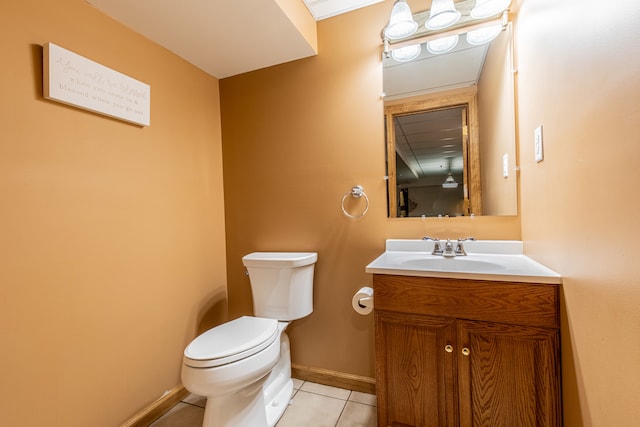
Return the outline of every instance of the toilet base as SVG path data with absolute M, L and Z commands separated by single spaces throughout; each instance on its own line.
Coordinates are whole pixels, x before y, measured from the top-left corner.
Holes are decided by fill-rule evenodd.
M 273 399 L 265 405 L 267 423 L 268 427 L 274 427 L 283 414 L 290 402 L 293 391 L 293 384 L 292 380 L 289 380 Z
M 203 423 L 203 427 L 274 427 L 281 417 L 289 404 L 293 393 L 293 382 L 291 378 L 291 367 L 290 344 L 288 336 L 284 331 L 289 322 L 278 322 L 281 333 L 277 342 L 279 350 L 272 368 L 262 378 L 258 377 L 246 387 L 240 388 L 230 393 L 210 393 L 210 383 L 201 375 L 205 372 L 183 367 L 183 381 L 190 391 L 207 397 Z
M 263 391 L 268 427 L 273 427 L 281 417 L 289 403 L 293 393 L 293 383 L 291 377 L 291 367 L 290 342 L 285 330 L 288 326 L 288 322 L 279 322 L 279 326 L 281 331 L 280 340 L 280 352 L 278 361 L 269 374 L 266 381 L 263 386 Z
M 203 427 L 235 427 L 239 426 L 248 427 L 264 427 L 266 416 L 262 387 L 264 380 L 263 379 L 238 393 L 229 394 L 207 399 L 203 423 Z

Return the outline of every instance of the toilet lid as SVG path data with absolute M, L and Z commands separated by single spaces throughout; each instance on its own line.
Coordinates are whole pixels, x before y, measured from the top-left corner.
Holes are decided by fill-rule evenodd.
M 184 361 L 188 366 L 197 367 L 213 367 L 233 362 L 250 356 L 260 351 L 268 346 L 277 338 L 279 333 L 277 320 L 257 317 L 244 316 L 213 328 L 200 335 L 188 345 L 184 352 Z

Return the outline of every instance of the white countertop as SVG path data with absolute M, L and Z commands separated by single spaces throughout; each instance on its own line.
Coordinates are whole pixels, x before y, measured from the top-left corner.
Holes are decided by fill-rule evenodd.
M 528 257 L 522 253 L 523 243 L 519 241 L 500 241 L 496 240 L 472 241 L 463 242 L 467 256 L 445 257 L 438 255 L 431 255 L 434 245 L 433 241 L 410 239 L 389 239 L 386 243 L 386 251 L 370 263 L 366 268 L 367 273 L 412 276 L 450 278 L 535 283 L 562 284 L 562 278 L 559 274 Z

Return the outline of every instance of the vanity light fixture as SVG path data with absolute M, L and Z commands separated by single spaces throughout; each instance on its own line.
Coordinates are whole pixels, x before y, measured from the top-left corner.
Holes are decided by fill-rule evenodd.
M 450 171 L 446 179 L 442 185 L 442 188 L 457 188 L 458 186 L 458 184 L 452 176 L 452 175 Z
M 456 23 L 461 18 L 461 13 L 455 9 L 453 0 L 433 0 L 430 11 L 430 15 L 425 24 L 425 28 L 432 30 L 438 30 L 446 28 Z
M 384 30 L 384 34 L 386 38 L 393 40 L 401 39 L 409 36 L 415 33 L 418 29 L 418 25 L 413 18 L 413 16 L 409 6 L 405 0 L 396 0 L 392 9 L 389 23 Z
M 474 8 L 470 11 L 470 16 L 475 19 L 483 19 L 498 15 L 506 10 L 511 4 L 511 0 L 477 0 Z
M 406 62 L 411 61 L 415 59 L 420 55 L 422 50 L 421 48 L 421 44 L 417 44 L 409 45 L 404 47 L 398 48 L 391 51 L 391 56 L 395 61 L 400 62 Z
M 414 19 L 405 0 L 396 0 L 389 24 L 383 30 L 381 35 L 383 40 L 385 58 L 391 58 L 398 62 L 408 62 L 421 56 L 421 43 L 426 43 L 427 51 L 433 55 L 443 54 L 451 51 L 457 46 L 460 34 L 465 34 L 468 44 L 472 46 L 479 46 L 490 42 L 508 27 L 508 9 L 512 0 L 476 0 L 474 9 L 479 14 L 487 14 L 488 17 L 473 17 L 468 6 L 460 12 L 455 9 L 453 0 L 433 0 L 432 9 L 428 11 L 418 13 Z M 451 12 L 454 16 L 454 21 L 446 26 L 433 30 L 430 26 L 433 19 Z M 396 31 L 395 24 L 406 23 L 410 21 L 411 25 L 406 26 L 416 33 L 398 38 L 400 33 Z M 417 25 L 416 21 L 421 22 L 428 14 L 429 16 L 424 26 L 427 30 L 412 30 Z M 409 17 L 405 17 L 400 20 L 394 16 L 397 5 L 402 13 L 408 13 Z M 461 24 L 450 28 L 446 27 L 455 23 L 461 18 Z

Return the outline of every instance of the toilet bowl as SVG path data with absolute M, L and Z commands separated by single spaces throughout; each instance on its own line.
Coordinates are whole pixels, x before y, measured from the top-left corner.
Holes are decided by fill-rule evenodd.
M 203 427 L 273 427 L 286 409 L 293 391 L 291 376 L 290 343 L 285 330 L 291 321 L 308 315 L 312 310 L 312 294 L 313 268 L 317 258 L 316 253 L 255 253 L 244 256 L 243 261 L 249 273 L 254 299 L 254 311 L 256 317 L 244 316 L 215 327 L 201 334 L 188 345 L 184 352 L 182 371 L 182 383 L 188 391 L 207 398 Z

